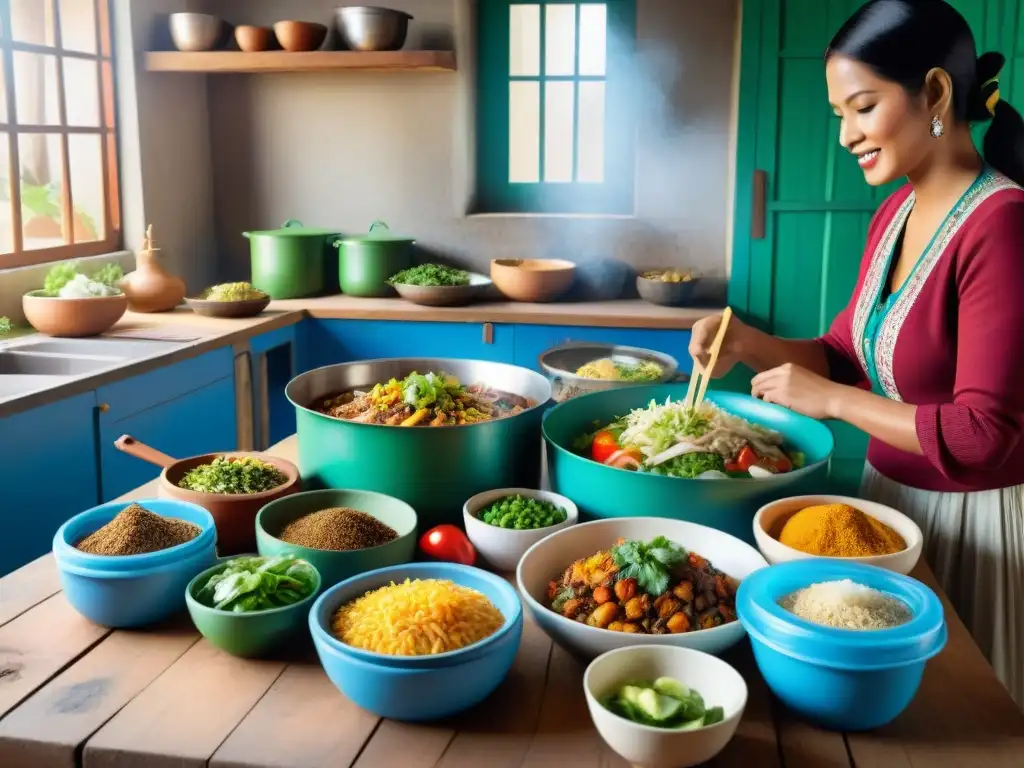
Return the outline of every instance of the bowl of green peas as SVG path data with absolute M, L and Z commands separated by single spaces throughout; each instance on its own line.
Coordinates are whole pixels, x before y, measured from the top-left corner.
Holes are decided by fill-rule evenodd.
M 579 515 L 576 505 L 566 497 L 549 491 L 519 488 L 504 488 L 487 491 L 473 496 L 464 505 L 464 523 L 468 537 L 480 555 L 497 571 L 514 571 L 524 553 L 534 544 L 554 532 L 577 523 Z

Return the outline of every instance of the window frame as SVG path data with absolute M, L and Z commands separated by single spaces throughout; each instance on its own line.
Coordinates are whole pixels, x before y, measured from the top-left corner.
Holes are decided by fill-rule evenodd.
M 636 49 L 636 0 L 488 0 L 477 5 L 477 80 L 476 183 L 474 209 L 475 213 L 633 215 L 635 210 L 635 106 L 630 99 L 632 59 Z M 509 91 L 512 80 L 540 81 L 541 119 L 540 170 L 543 179 L 544 83 L 552 81 L 572 82 L 605 81 L 605 161 L 603 182 L 557 182 L 513 183 L 509 181 Z M 545 7 L 552 5 L 580 5 L 605 4 L 607 9 L 607 61 L 605 77 L 544 75 L 544 55 Z M 510 8 L 514 5 L 541 5 L 540 75 L 525 77 L 510 76 Z M 577 73 L 579 57 L 579 36 L 577 27 L 576 44 Z M 574 153 L 577 139 L 574 135 Z
M 116 83 L 111 0 L 92 0 L 96 32 L 96 53 L 63 49 L 60 0 L 38 0 L 43 8 L 46 2 L 53 19 L 53 45 L 24 42 L 13 38 L 11 0 L 0 0 L 0 60 L 3 68 L 1 78 L 8 120 L 0 125 L 0 152 L 7 151 L 9 164 L 9 200 L 12 231 L 10 252 L 0 251 L 0 270 L 107 254 L 122 249 L 122 238 L 117 134 Z M 64 245 L 25 250 L 19 137 L 31 134 L 59 136 L 61 151 L 61 222 Z M 69 147 L 69 137 L 75 135 L 99 136 L 103 179 L 103 239 L 74 243 L 74 208 Z M 55 125 L 21 124 L 18 119 L 14 52 L 22 52 L 54 56 L 56 60 L 55 86 L 59 123 Z M 68 125 L 64 59 L 75 59 L 95 62 L 97 69 L 99 126 Z

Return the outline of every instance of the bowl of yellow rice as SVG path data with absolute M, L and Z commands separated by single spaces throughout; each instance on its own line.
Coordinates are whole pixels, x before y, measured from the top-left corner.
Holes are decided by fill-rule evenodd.
M 444 718 L 467 709 L 486 699 L 508 674 L 518 649 L 523 629 L 522 603 L 514 586 L 503 578 L 477 568 L 449 563 L 412 563 L 379 569 L 347 579 L 324 592 L 309 611 L 310 629 L 320 661 L 333 684 L 350 700 L 376 715 L 402 721 L 426 721 Z

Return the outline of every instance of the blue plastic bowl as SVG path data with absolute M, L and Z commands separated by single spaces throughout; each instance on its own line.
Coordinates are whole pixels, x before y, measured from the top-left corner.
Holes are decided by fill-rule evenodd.
M 64 593 L 70 604 L 81 614 L 95 623 L 112 628 L 137 627 L 161 621 L 185 608 L 185 589 L 193 577 L 216 562 L 216 537 L 214 519 L 205 509 L 183 501 L 159 499 L 139 501 L 142 506 L 155 513 L 192 522 L 202 527 L 199 536 L 181 545 L 152 553 L 128 556 L 105 556 L 82 553 L 72 545 L 107 523 L 128 504 L 121 502 L 112 502 L 81 513 L 65 523 L 55 535 L 53 551 Z
M 86 568 L 94 568 L 105 571 L 139 571 L 168 563 L 180 561 L 199 551 L 216 547 L 216 530 L 213 518 L 207 510 L 192 503 L 170 499 L 147 499 L 136 502 L 115 501 L 91 508 L 72 517 L 59 528 L 53 539 L 53 552 L 58 560 Z M 196 538 L 174 547 L 146 554 L 123 556 L 108 556 L 89 554 L 75 548 L 75 544 L 108 523 L 131 503 L 136 503 L 152 513 L 167 517 L 177 518 L 198 525 L 202 530 Z
M 611 389 L 578 396 L 555 406 L 545 413 L 542 429 L 547 447 L 548 473 L 553 490 L 573 500 L 579 508 L 581 521 L 613 517 L 665 517 L 692 522 L 723 531 L 753 545 L 752 519 L 761 506 L 778 498 L 822 491 L 827 480 L 827 465 L 834 449 L 834 437 L 826 425 L 792 411 L 743 394 L 724 392 L 707 392 L 706 399 L 730 413 L 782 433 L 789 448 L 805 453 L 806 465 L 798 470 L 769 478 L 690 480 L 624 470 L 606 466 L 573 452 L 573 445 L 578 436 L 593 430 L 596 422 L 603 425 L 636 409 L 646 407 L 651 401 L 684 400 L 687 385 L 664 384 Z
M 737 594 L 737 615 L 749 635 L 758 667 L 770 689 L 786 706 L 808 719 L 832 730 L 861 731 L 885 726 L 905 710 L 917 692 L 927 660 L 939 653 L 948 641 L 942 603 L 933 591 L 914 579 L 875 566 L 824 559 L 810 559 L 783 563 L 754 573 L 742 581 Z M 811 584 L 846 578 L 904 601 L 914 616 L 907 624 L 883 630 L 850 630 L 827 627 L 800 619 L 777 604 L 781 598 Z
M 418 563 L 381 568 L 343 581 L 323 593 L 310 610 L 309 626 L 319 658 L 330 680 L 348 698 L 359 706 L 379 716 L 404 721 L 427 721 L 439 719 L 464 711 L 487 698 L 505 678 L 515 658 L 521 638 L 523 623 L 522 604 L 514 586 L 497 576 L 473 567 L 447 563 Z M 459 650 L 428 656 L 392 656 L 354 648 L 337 640 L 329 630 L 331 619 L 338 608 L 371 590 L 407 579 L 446 579 L 483 593 L 505 617 L 505 624 L 488 638 Z

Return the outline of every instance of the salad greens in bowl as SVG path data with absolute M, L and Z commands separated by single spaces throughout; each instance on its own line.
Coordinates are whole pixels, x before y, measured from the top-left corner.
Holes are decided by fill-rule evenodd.
M 419 265 L 403 270 L 389 278 L 387 282 L 394 287 L 401 297 L 413 303 L 429 306 L 455 306 L 467 304 L 479 298 L 492 284 L 489 278 L 460 269 L 432 263 Z
M 119 287 L 123 271 L 117 263 L 107 264 L 90 274 L 79 270 L 77 262 L 63 262 L 54 265 L 47 274 L 43 288 L 25 294 L 22 298 L 22 309 L 29 324 L 39 332 L 58 337 L 85 337 L 98 335 L 110 329 L 124 315 L 128 307 L 127 297 Z
M 224 560 L 196 576 L 186 588 L 186 605 L 196 627 L 210 643 L 233 655 L 248 657 L 262 656 L 286 643 L 304 625 L 309 607 L 321 588 L 321 577 L 318 570 L 308 562 L 290 555 L 267 557 L 249 555 Z

